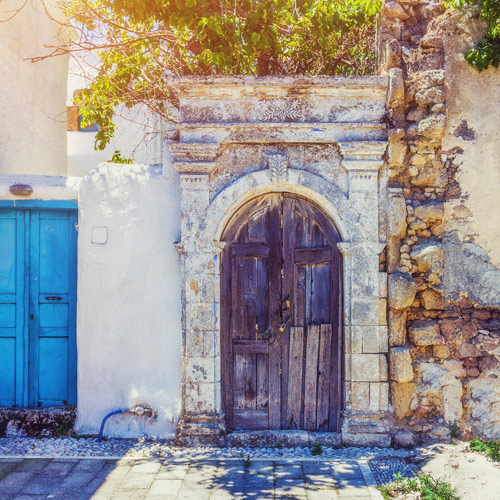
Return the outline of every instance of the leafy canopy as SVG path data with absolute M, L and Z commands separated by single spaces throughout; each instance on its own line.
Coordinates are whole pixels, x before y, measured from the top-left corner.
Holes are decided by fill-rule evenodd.
M 73 50 L 94 50 L 101 57 L 97 75 L 80 97 L 83 125 L 97 122 L 99 129 L 95 145 L 96 149 L 104 149 L 115 132 L 113 117 L 115 107 L 122 103 L 129 108 L 140 103 L 167 119 L 172 119 L 168 109 L 175 104 L 175 90 L 166 85 L 164 75 L 252 74 L 334 74 L 356 75 L 373 73 L 375 65 L 375 17 L 381 7 L 381 0 L 69 0 L 64 8 L 72 23 L 80 33 L 80 39 L 73 45 Z
M 491 65 L 497 69 L 500 64 L 500 0 L 448 0 L 447 5 L 460 9 L 467 4 L 481 4 L 481 15 L 488 23 L 487 31 L 484 38 L 480 41 L 476 47 L 468 51 L 465 56 L 466 61 L 477 68 L 479 72 L 487 68 Z

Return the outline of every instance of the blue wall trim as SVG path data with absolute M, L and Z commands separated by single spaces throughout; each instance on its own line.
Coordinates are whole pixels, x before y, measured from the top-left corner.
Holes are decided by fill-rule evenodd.
M 0 200 L 0 208 L 12 208 L 35 209 L 43 208 L 66 209 L 70 210 L 78 208 L 78 204 L 76 200 Z

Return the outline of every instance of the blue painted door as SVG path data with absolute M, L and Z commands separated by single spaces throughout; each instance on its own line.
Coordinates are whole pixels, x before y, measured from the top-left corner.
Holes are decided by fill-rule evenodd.
M 32 407 L 76 404 L 76 229 L 77 215 L 75 210 L 28 208 L 21 209 L 0 209 L 0 406 Z

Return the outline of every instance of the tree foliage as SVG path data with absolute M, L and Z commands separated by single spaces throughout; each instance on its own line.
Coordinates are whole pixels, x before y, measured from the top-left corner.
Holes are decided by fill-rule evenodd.
M 373 73 L 375 64 L 375 17 L 381 6 L 381 0 L 71 0 L 65 4 L 65 12 L 80 34 L 72 47 L 73 51 L 95 50 L 100 58 L 99 70 L 89 86 L 80 96 L 83 125 L 97 122 L 99 129 L 96 139 L 96 148 L 103 150 L 115 132 L 113 117 L 115 107 L 122 103 L 129 108 L 141 103 L 165 118 L 170 118 L 169 109 L 175 102 L 175 90 L 165 83 L 165 75 L 257 74 L 334 74 L 356 75 Z
M 487 30 L 484 38 L 479 42 L 477 46 L 466 53 L 465 58 L 468 63 L 477 68 L 479 72 L 489 67 L 490 65 L 496 68 L 500 65 L 500 0 L 448 0 L 447 5 L 460 9 L 467 4 L 481 4 L 481 16 L 488 22 Z

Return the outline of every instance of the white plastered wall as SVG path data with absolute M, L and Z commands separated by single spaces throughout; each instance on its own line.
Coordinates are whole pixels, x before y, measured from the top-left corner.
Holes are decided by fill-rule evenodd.
M 79 199 L 79 241 L 77 330 L 78 334 L 78 412 L 76 430 L 82 433 L 96 433 L 104 416 L 109 412 L 139 404 L 149 405 L 159 414 L 155 423 L 129 415 L 117 415 L 106 423 L 106 435 L 125 437 L 146 435 L 167 438 L 173 434 L 180 404 L 181 344 L 181 322 L 179 257 L 173 244 L 179 238 L 180 218 L 178 174 L 170 169 L 163 173 L 160 166 L 101 164 L 82 180 Z
M 35 63 L 30 62 L 27 58 L 40 56 L 49 52 L 43 45 L 54 45 L 61 42 L 60 25 L 47 17 L 41 2 L 28 2 L 16 16 L 6 22 L 0 22 L 0 66 L 2 70 L 0 81 L 0 174 L 30 174 L 62 176 L 66 175 L 67 162 L 66 145 L 66 110 L 65 105 L 68 59 L 65 55 Z M 0 4 L 0 21 L 6 20 L 12 15 L 12 11 L 22 6 L 24 2 L 16 0 L 7 0 Z M 46 3 L 52 14 L 57 15 L 54 2 L 50 0 Z

